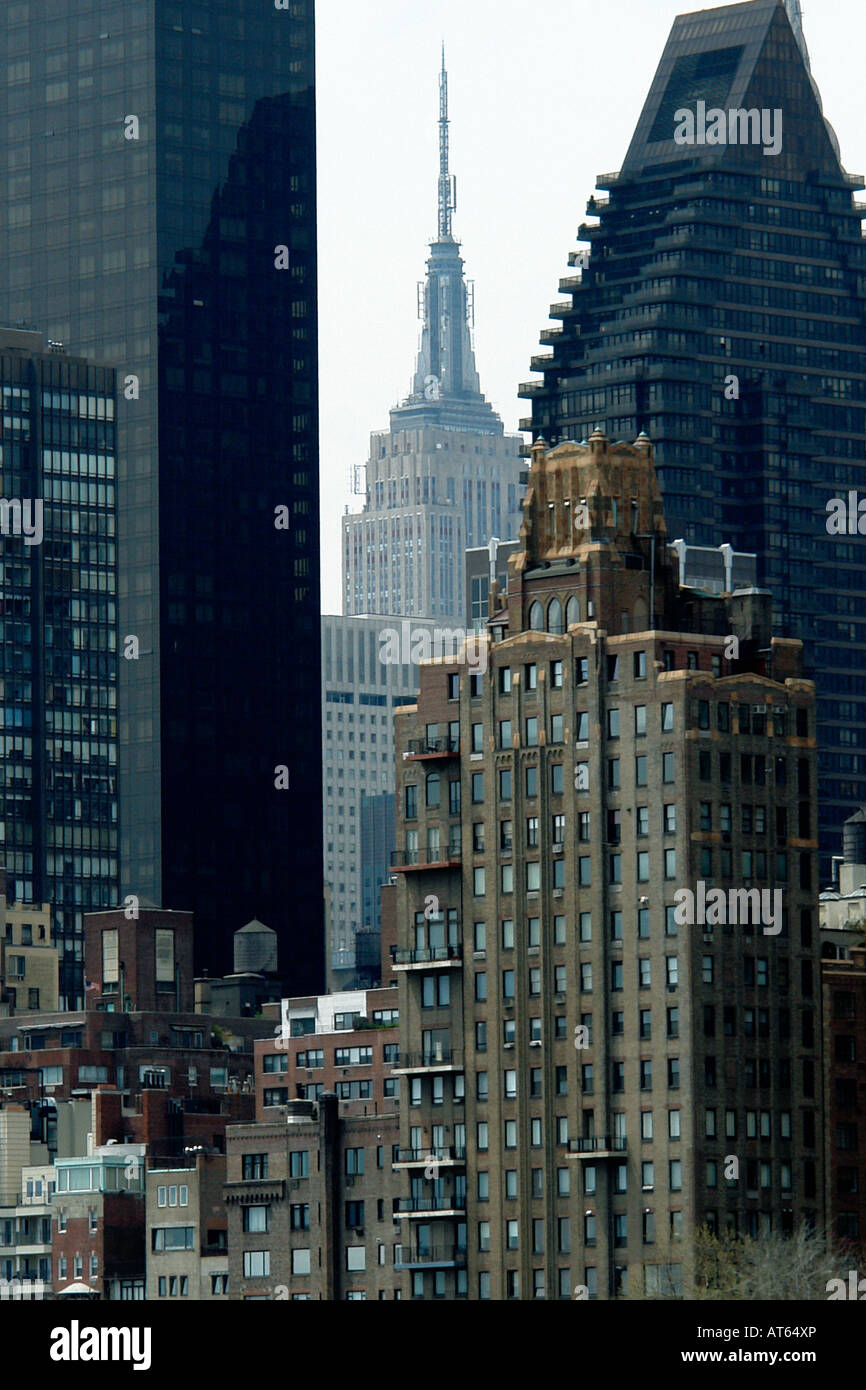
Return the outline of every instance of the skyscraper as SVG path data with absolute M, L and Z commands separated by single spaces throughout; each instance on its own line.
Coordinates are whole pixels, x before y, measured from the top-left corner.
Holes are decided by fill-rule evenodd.
M 561 326 L 541 335 L 553 351 L 542 365 L 543 379 L 521 390 L 532 402 L 532 416 L 522 423 L 550 443 L 587 438 L 598 423 L 613 437 L 633 437 L 643 429 L 652 439 L 670 534 L 702 546 L 727 542 L 758 557 L 758 582 L 774 592 L 776 630 L 804 639 L 806 668 L 818 683 L 822 851 L 834 852 L 846 817 L 866 798 L 866 752 L 861 752 L 866 706 L 857 699 L 866 681 L 866 628 L 857 619 L 866 603 L 863 535 L 828 535 L 827 502 L 866 485 L 863 444 L 866 408 L 866 251 L 861 235 L 862 208 L 853 199 L 864 180 L 845 171 L 810 70 L 798 0 L 753 0 L 680 16 L 675 22 L 620 173 L 598 176 L 609 197 L 591 199 L 586 210 L 597 218 L 578 233 L 590 248 L 571 254 L 583 271 L 560 283 L 570 297 L 553 308 Z M 692 144 L 684 114 L 695 118 Z
M 3 403 L 0 454 L 0 685 L 3 712 L 0 739 L 0 829 L 8 885 L 18 904 L 51 904 L 53 934 L 60 958 L 59 987 L 61 1002 L 73 999 L 83 956 L 83 912 L 116 904 L 119 884 L 117 777 L 118 751 L 118 682 L 115 375 L 111 368 L 68 355 L 31 332 L 0 330 L 0 391 Z M 15 1001 L 20 1009 L 29 1002 L 22 990 Z
M 314 24 L 312 0 L 277 7 L 246 0 L 59 1 L 49 7 L 12 2 L 0 15 L 0 49 L 7 76 L 0 98 L 10 182 L 0 245 L 0 318 L 35 323 L 49 336 L 115 364 L 120 371 L 118 517 L 122 867 L 120 888 L 196 914 L 198 966 L 230 969 L 232 931 L 255 915 L 279 931 L 283 961 L 298 991 L 321 983 L 321 917 L 318 520 Z
M 410 395 L 390 412 L 390 430 L 372 433 L 366 472 L 363 511 L 343 517 L 343 605 L 345 614 L 396 614 L 464 621 L 463 555 L 466 548 L 486 544 L 493 535 L 507 540 L 517 535 L 520 518 L 520 440 L 504 433 L 503 423 L 481 391 L 473 348 L 474 292 L 465 279 L 459 243 L 453 238 L 452 221 L 456 205 L 456 181 L 450 172 L 447 79 L 443 54 L 440 82 L 440 158 L 437 237 L 430 246 L 426 280 L 419 288 L 419 311 L 422 321 L 421 341 Z
M 424 664 L 417 708 L 396 714 L 398 972 L 400 983 L 401 1145 L 407 1152 L 403 1255 L 415 1298 L 503 1299 L 691 1295 L 696 1231 L 702 1226 L 754 1235 L 818 1224 L 823 1203 L 816 857 L 814 686 L 801 675 L 802 644 L 771 636 L 770 597 L 756 588 L 711 596 L 680 588 L 647 438 L 613 445 L 597 430 L 586 443 L 534 446 L 520 552 L 509 561 L 509 593 L 492 588 L 488 671 L 481 680 L 448 663 Z

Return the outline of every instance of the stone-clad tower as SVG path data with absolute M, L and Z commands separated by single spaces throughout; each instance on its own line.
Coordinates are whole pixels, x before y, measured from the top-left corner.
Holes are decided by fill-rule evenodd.
M 464 621 L 464 549 L 485 544 L 495 535 L 504 540 L 516 537 L 520 519 L 521 440 L 505 434 L 503 423 L 481 390 L 472 341 L 474 306 L 472 287 L 465 279 L 459 242 L 454 239 L 451 221 L 456 204 L 456 182 L 449 170 L 449 127 L 444 51 L 440 83 L 440 157 L 437 236 L 430 246 L 426 280 L 419 288 L 419 310 L 422 320 L 421 340 L 410 395 L 390 412 L 390 430 L 372 433 L 363 511 L 343 518 L 344 614 L 397 614 Z

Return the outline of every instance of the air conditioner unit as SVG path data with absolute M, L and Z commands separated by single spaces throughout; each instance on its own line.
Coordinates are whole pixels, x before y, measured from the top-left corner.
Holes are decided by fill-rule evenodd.
M 530 1047 L 538 1048 L 542 1047 L 542 1040 L 531 1040 L 529 1044 Z

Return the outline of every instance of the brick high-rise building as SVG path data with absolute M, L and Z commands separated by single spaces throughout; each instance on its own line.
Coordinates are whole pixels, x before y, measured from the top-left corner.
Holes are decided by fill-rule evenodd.
M 754 1234 L 820 1221 L 823 1200 L 816 855 L 814 686 L 801 675 L 801 643 L 771 636 L 771 596 L 756 588 L 709 596 L 679 587 L 648 439 L 613 445 L 597 430 L 585 445 L 534 446 L 519 554 L 511 558 L 508 596 L 492 587 L 488 670 L 481 681 L 450 661 L 423 665 L 417 709 L 396 713 L 398 929 L 402 1058 L 401 1148 L 416 1155 L 403 1204 L 404 1244 L 416 1252 L 411 1284 L 414 1297 L 570 1298 L 578 1285 L 590 1296 L 690 1294 L 695 1231 L 702 1225 Z M 458 722 L 459 740 L 439 737 Z

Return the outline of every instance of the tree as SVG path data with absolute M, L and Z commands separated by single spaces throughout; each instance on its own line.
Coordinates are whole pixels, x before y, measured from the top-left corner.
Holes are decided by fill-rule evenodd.
M 775 1232 L 756 1238 L 738 1238 L 728 1231 L 719 1238 L 705 1226 L 699 1231 L 695 1247 L 695 1299 L 704 1300 L 763 1301 L 775 1300 L 794 1301 L 826 1299 L 829 1280 L 846 1275 L 852 1256 L 824 1232 L 811 1232 L 804 1224 L 789 1237 Z

